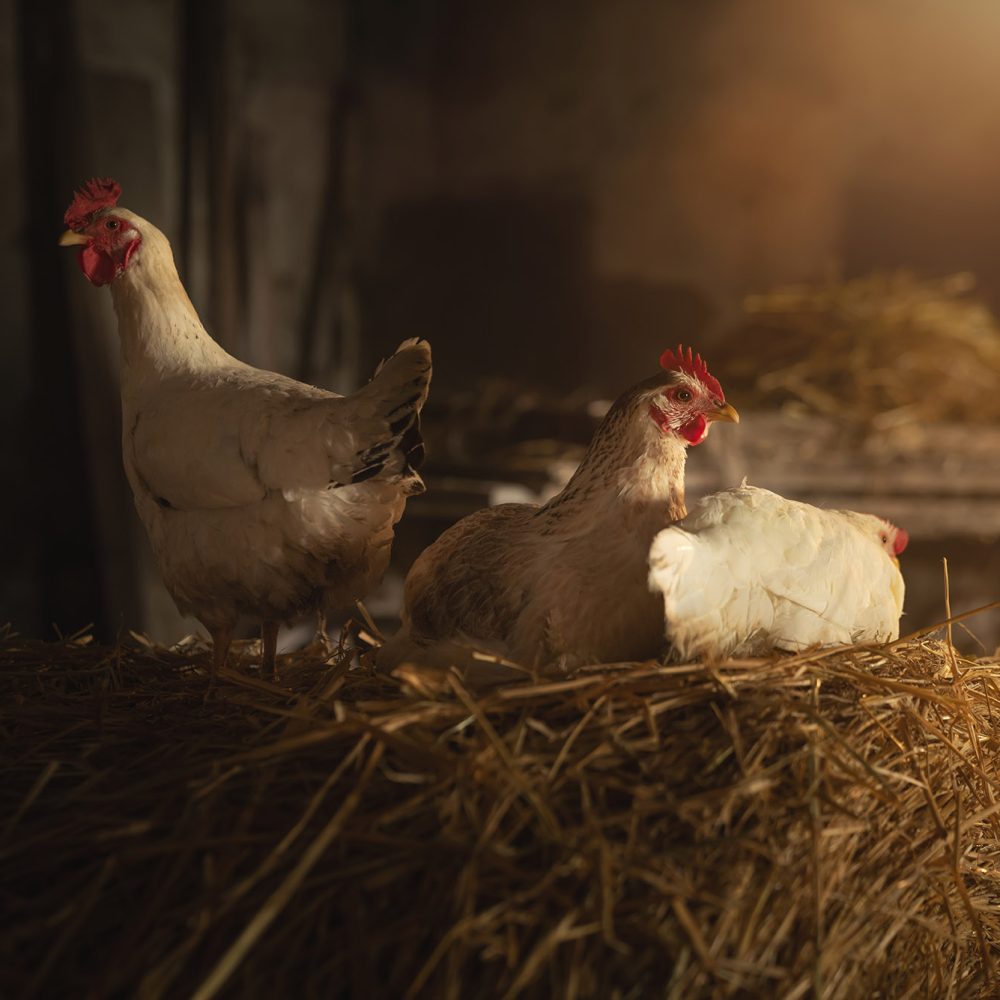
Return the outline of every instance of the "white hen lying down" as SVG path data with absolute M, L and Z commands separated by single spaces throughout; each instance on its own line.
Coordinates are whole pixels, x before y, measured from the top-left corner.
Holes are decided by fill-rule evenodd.
M 848 511 L 824 510 L 745 485 L 703 498 L 680 524 L 660 532 L 651 546 L 649 584 L 664 596 L 667 639 L 683 658 L 762 654 L 775 648 L 792 652 L 816 645 L 890 641 L 898 637 L 905 588 L 896 557 L 906 546 L 906 532 L 877 517 Z
M 349 608 L 380 581 L 388 562 L 393 534 L 408 495 L 424 490 L 417 471 L 423 452 L 418 422 L 431 377 L 431 352 L 426 341 L 406 340 L 365 386 L 346 398 L 246 364 L 226 353 L 206 332 L 177 275 L 168 241 L 153 224 L 115 205 L 119 186 L 109 181 L 87 184 L 68 211 L 62 245 L 80 246 L 80 266 L 92 284 L 110 284 L 120 333 L 124 466 L 165 585 L 181 611 L 195 615 L 212 633 L 215 671 L 224 662 L 233 627 L 241 614 L 262 621 L 264 669 L 273 672 L 278 623 L 304 611 Z

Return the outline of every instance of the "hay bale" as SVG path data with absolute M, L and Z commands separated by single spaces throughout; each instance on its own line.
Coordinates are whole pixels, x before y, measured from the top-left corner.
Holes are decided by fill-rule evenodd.
M 4 867 L 1 995 L 280 996 L 622 996 L 723 997 L 996 996 L 1000 926 L 1000 690 L 995 662 L 958 659 L 947 645 L 927 639 L 872 651 L 859 648 L 705 667 L 637 664 L 596 667 L 557 681 L 528 680 L 476 693 L 457 676 L 383 678 L 341 656 L 328 664 L 293 659 L 283 670 L 290 691 L 232 671 L 207 700 L 204 650 L 27 642 L 9 634 L 1 640 L 0 864 Z
M 925 281 L 906 271 L 868 275 L 850 280 L 786 287 L 745 299 L 746 323 L 719 346 L 720 360 L 713 366 L 731 398 L 756 407 L 782 406 L 828 416 L 864 432 L 882 432 L 900 426 L 945 423 L 992 425 L 1000 418 L 1000 325 L 987 307 L 973 296 L 975 278 L 967 272 Z

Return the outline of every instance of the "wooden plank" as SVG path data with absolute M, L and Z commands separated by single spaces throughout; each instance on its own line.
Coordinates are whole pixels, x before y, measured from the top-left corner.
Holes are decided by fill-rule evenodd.
M 862 438 L 827 418 L 746 412 L 736 431 L 716 430 L 706 443 L 689 454 L 687 485 L 689 502 L 702 495 L 739 484 L 745 475 L 752 484 L 820 506 L 870 511 L 906 527 L 912 535 L 925 538 L 966 537 L 990 541 L 1000 537 L 1000 428 L 957 425 L 916 425 Z

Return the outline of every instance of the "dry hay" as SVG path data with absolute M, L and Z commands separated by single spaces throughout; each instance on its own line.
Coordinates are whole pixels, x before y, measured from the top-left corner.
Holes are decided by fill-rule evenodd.
M 624 997 L 996 997 L 1000 935 L 1000 690 L 996 662 L 958 659 L 946 644 L 925 638 L 877 651 L 858 648 L 706 667 L 635 664 L 592 668 L 557 682 L 532 679 L 477 693 L 455 675 L 384 678 L 340 655 L 327 664 L 289 657 L 283 690 L 243 672 L 226 672 L 215 697 L 206 699 L 205 650 L 25 641 L 9 633 L 0 639 L 2 734 L 0 832 L 4 914 L 0 986 L 2 996 L 243 996 Z
M 720 349 L 720 361 L 713 366 L 730 396 L 759 407 L 790 405 L 874 430 L 919 422 L 995 423 L 1000 417 L 1000 327 L 989 309 L 970 295 L 975 282 L 966 272 L 935 280 L 921 280 L 906 271 L 849 280 L 782 288 L 746 299 L 747 325 L 734 333 Z

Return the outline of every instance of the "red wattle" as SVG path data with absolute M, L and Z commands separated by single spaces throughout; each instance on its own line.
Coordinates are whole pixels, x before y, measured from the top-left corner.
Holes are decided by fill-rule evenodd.
M 893 544 L 893 551 L 896 556 L 900 555 L 906 548 L 909 540 L 907 531 L 899 527 Z
M 707 432 L 707 420 L 703 414 L 698 414 L 692 421 L 684 425 L 679 429 L 679 433 L 692 445 L 699 445 L 704 439 Z
M 101 286 L 109 283 L 116 275 L 116 266 L 113 259 L 90 243 L 81 249 L 78 255 L 78 263 L 86 278 L 96 286 Z

